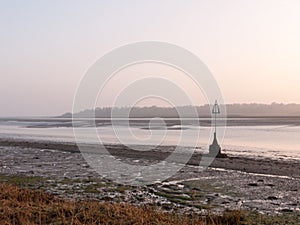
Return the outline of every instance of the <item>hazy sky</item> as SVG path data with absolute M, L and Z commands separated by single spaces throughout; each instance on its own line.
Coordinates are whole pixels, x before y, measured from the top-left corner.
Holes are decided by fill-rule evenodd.
M 300 0 L 235 0 L 176 1 L 172 0 L 144 1 L 53 1 L 25 1 L 1 0 L 0 5 L 0 59 L 0 116 L 33 115 L 57 115 L 72 109 L 73 97 L 81 78 L 92 63 L 111 49 L 128 43 L 146 40 L 155 40 L 169 42 L 183 47 L 195 53 L 209 68 L 218 82 L 227 103 L 242 102 L 255 102 L 264 103 L 279 102 L 288 103 L 292 102 L 300 103 Z

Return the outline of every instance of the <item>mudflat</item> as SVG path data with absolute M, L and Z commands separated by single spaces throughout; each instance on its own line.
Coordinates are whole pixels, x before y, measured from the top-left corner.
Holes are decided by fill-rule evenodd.
M 178 172 L 167 180 L 150 185 L 138 187 L 118 184 L 105 177 L 98 174 L 89 166 L 80 153 L 76 144 L 72 143 L 45 142 L 32 140 L 0 139 L 0 163 L 1 181 L 7 181 L 20 182 L 32 188 L 40 188 L 52 193 L 57 194 L 65 198 L 90 198 L 102 201 L 121 202 L 127 202 L 138 205 L 154 205 L 166 211 L 193 212 L 201 212 L 207 210 L 220 212 L 226 209 L 250 209 L 269 214 L 282 213 L 294 213 L 299 215 L 300 211 L 300 165 L 298 160 L 275 159 L 234 156 L 230 155 L 226 158 L 216 158 L 210 166 L 204 170 L 198 170 L 202 155 L 196 151 L 188 163 Z M 106 151 L 102 151 L 91 145 L 87 147 L 93 151 L 99 150 L 100 154 L 110 154 L 125 162 L 146 165 L 152 164 L 162 160 L 168 160 L 168 156 L 173 152 L 175 146 L 161 146 L 149 151 L 137 151 L 121 145 L 106 145 Z

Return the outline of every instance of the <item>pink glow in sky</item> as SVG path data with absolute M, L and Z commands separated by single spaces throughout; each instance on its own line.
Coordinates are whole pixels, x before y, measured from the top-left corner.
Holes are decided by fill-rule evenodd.
M 0 116 L 58 115 L 72 110 L 73 97 L 80 80 L 90 65 L 107 52 L 116 47 L 133 42 L 147 40 L 155 40 L 173 43 L 189 50 L 198 56 L 209 68 L 218 82 L 227 103 L 244 102 L 272 103 L 270 102 L 300 103 L 300 65 L 299 61 L 300 51 L 300 1 L 296 0 L 248 0 L 177 1 L 128 1 L 1 1 L 0 6 L 0 24 L 1 28 L 0 43 L 0 98 Z M 111 100 L 107 91 L 103 105 L 108 106 Z M 111 89 L 117 88 L 119 84 L 116 82 L 111 84 Z M 198 98 L 196 91 L 193 97 Z

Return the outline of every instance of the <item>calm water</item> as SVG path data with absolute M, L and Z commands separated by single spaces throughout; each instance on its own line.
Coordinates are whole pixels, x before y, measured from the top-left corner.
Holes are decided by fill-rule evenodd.
M 255 120 L 242 118 L 243 122 L 238 122 L 242 119 L 234 119 L 234 117 L 225 130 L 225 135 L 223 140 L 219 137 L 222 147 L 227 154 L 243 155 L 259 157 L 271 157 L 287 159 L 295 159 L 300 160 L 300 133 L 299 118 L 291 119 L 280 118 L 266 123 L 266 119 Z M 110 122 L 102 119 L 97 122 L 98 137 L 104 143 L 111 144 L 144 145 L 177 145 L 181 139 L 180 145 L 189 146 L 195 141 L 199 151 L 206 151 L 211 140 L 211 136 L 213 131 L 207 124 L 201 125 L 206 119 L 199 123 L 188 121 L 181 125 L 175 119 L 171 119 L 164 124 L 162 121 L 149 121 L 144 119 L 134 120 L 130 122 L 130 127 L 127 127 L 125 122 L 121 120 L 112 126 Z M 41 140 L 48 141 L 71 142 L 75 141 L 72 125 L 72 122 L 68 119 L 46 118 L 6 119 L 2 118 L 0 121 L 0 138 L 11 138 Z M 76 141 L 87 143 L 97 143 L 99 140 L 94 137 L 90 124 L 90 120 L 77 120 L 76 127 L 81 130 L 83 135 Z M 168 129 L 164 128 L 167 123 Z M 223 130 L 223 127 L 218 128 Z

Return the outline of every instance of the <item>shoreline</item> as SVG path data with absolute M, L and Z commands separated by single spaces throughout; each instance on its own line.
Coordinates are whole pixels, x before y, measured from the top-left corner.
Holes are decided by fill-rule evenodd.
M 20 123 L 25 123 L 24 126 L 28 128 L 55 128 L 59 127 L 66 128 L 70 128 L 74 127 L 74 123 L 81 122 L 88 126 L 92 127 L 95 125 L 98 127 L 112 126 L 112 121 L 129 121 L 129 125 L 131 123 L 142 125 L 146 124 L 145 128 L 147 128 L 149 123 L 152 119 L 152 117 L 134 117 L 130 118 L 126 117 L 114 118 L 108 117 L 110 118 L 100 117 L 96 118 L 82 117 L 84 118 L 53 117 L 30 117 L 26 118 L 18 117 L 1 117 L 0 122 L 9 122 L 14 121 Z M 229 116 L 231 117 L 221 118 L 223 117 L 218 118 L 219 126 L 225 125 L 229 127 L 237 127 L 260 126 L 300 126 L 300 116 L 251 116 L 253 117 Z M 192 118 L 188 117 L 184 118 L 164 117 L 161 117 L 165 122 L 166 127 L 172 129 L 172 126 L 191 124 L 195 124 L 200 125 L 203 127 L 211 127 L 213 124 L 213 118 L 209 117 L 202 117 Z M 29 122 L 35 122 L 35 124 L 25 124 Z
M 226 158 L 215 158 L 211 165 L 208 167 L 240 171 L 248 173 L 282 176 L 286 176 L 296 178 L 300 178 L 300 160 L 278 159 L 262 157 L 258 158 L 258 157 L 231 155 Z M 120 159 L 127 158 L 134 160 L 141 160 L 145 159 L 149 161 L 148 163 L 165 160 L 171 154 L 175 147 L 176 146 L 161 146 L 149 151 L 141 151 L 133 150 L 125 146 L 116 144 L 108 144 L 104 146 L 107 149 L 108 153 Z M 52 141 L 29 140 L 17 139 L 0 139 L 0 147 L 12 147 L 29 148 L 53 150 L 72 153 L 80 153 L 79 149 L 76 143 L 68 142 L 61 143 Z M 187 165 L 195 166 L 199 166 L 202 157 L 202 153 L 195 151 L 190 159 L 187 163 Z M 86 145 L 92 152 L 99 151 L 96 145 Z M 100 150 L 100 154 L 107 154 L 107 152 Z

